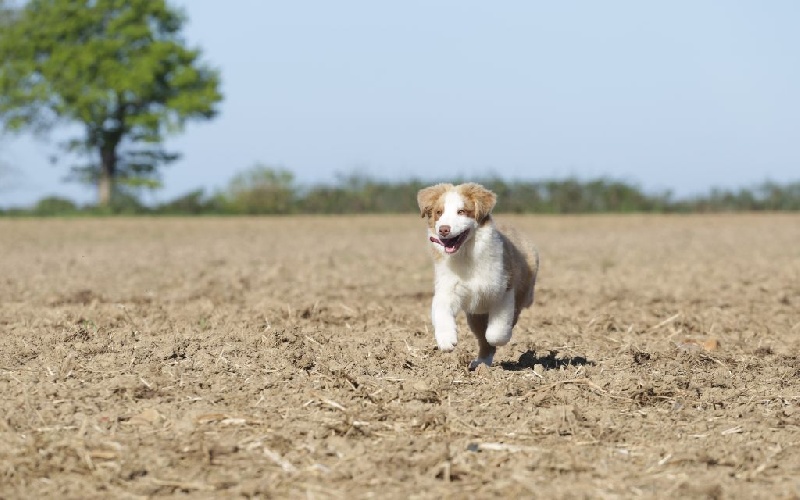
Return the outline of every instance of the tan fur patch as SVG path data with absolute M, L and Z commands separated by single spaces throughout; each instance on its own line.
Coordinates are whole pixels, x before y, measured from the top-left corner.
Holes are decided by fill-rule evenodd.
M 444 195 L 449 191 L 454 190 L 461 195 L 465 203 L 464 210 L 466 215 L 476 220 L 481 226 L 488 222 L 490 213 L 496 203 L 496 194 L 477 183 L 467 183 L 456 186 L 448 183 L 441 183 L 420 190 L 417 195 L 417 199 L 421 217 L 427 217 L 429 226 L 433 229 L 437 220 L 441 217 L 444 205 Z
M 491 191 L 479 184 L 475 183 L 465 183 L 456 187 L 456 189 L 466 201 L 467 209 L 470 216 L 480 223 L 483 224 L 496 204 L 496 195 Z
M 427 217 L 429 226 L 434 229 L 436 221 L 441 217 L 444 206 L 444 194 L 455 187 L 451 184 L 445 183 L 441 183 L 420 190 L 417 195 L 417 199 L 421 217 Z
M 516 231 L 504 227 L 500 232 L 503 241 L 504 251 L 504 269 L 508 277 L 507 289 L 513 288 L 515 292 L 515 312 L 513 324 L 515 325 L 522 310 L 532 305 L 534 298 L 534 291 L 539 265 L 539 255 L 537 249 L 520 237 Z

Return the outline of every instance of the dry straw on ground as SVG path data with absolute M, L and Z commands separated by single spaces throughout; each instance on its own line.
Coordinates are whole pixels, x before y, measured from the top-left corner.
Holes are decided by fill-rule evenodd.
M 401 497 L 691 497 L 792 498 L 800 494 L 800 221 L 797 215 L 741 215 L 737 216 L 503 217 L 539 244 L 543 263 L 536 306 L 523 314 L 511 345 L 500 350 L 493 368 L 466 371 L 476 345 L 465 330 L 455 354 L 436 352 L 428 319 L 432 274 L 422 223 L 415 217 L 198 219 L 0 220 L 0 465 L 0 498 L 282 497 L 298 498 Z

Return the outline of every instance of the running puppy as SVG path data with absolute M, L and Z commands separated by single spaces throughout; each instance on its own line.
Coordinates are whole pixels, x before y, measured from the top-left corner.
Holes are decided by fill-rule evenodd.
M 456 316 L 460 310 L 464 310 L 470 328 L 478 340 L 479 349 L 477 358 L 469 364 L 471 371 L 483 363 L 490 367 L 497 347 L 509 343 L 521 310 L 531 305 L 534 299 L 534 288 L 539 262 L 538 252 L 526 243 L 516 238 L 510 232 L 502 233 L 495 227 L 491 214 L 496 202 L 496 195 L 479 184 L 468 183 L 459 185 L 439 184 L 419 190 L 417 198 L 422 218 L 427 217 L 429 239 L 434 258 L 435 276 L 435 290 L 432 305 L 432 320 L 439 350 L 452 351 L 457 343 Z

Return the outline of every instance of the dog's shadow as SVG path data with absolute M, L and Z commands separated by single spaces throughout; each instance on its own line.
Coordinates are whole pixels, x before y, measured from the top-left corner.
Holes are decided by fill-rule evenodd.
M 509 361 L 501 362 L 501 366 L 503 370 L 512 371 L 520 371 L 528 369 L 533 369 L 535 365 L 539 364 L 543 366 L 544 370 L 553 370 L 568 366 L 594 366 L 595 362 L 587 359 L 586 357 L 580 356 L 557 358 L 558 350 L 549 350 L 547 355 L 541 356 L 537 356 L 536 352 L 532 350 L 528 350 L 521 354 L 517 361 Z

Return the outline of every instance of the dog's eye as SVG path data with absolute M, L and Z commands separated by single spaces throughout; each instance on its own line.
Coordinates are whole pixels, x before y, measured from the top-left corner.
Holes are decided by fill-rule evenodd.
M 457 214 L 460 215 L 464 215 L 466 214 L 466 210 L 465 209 L 462 209 L 458 210 Z
M 437 216 L 441 216 L 443 212 L 441 211 L 443 210 L 437 210 L 436 213 Z

